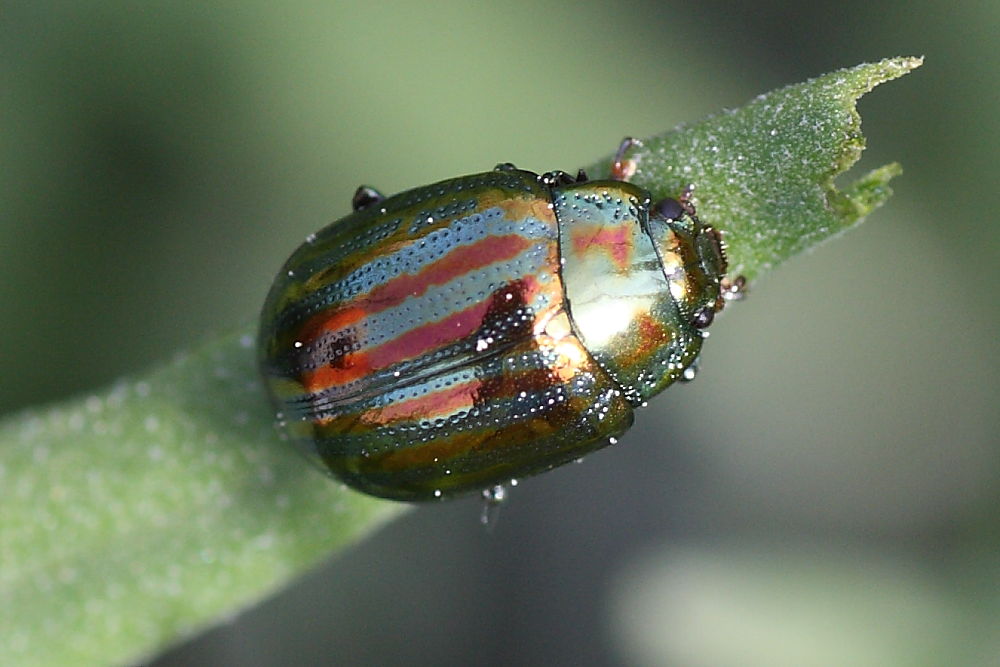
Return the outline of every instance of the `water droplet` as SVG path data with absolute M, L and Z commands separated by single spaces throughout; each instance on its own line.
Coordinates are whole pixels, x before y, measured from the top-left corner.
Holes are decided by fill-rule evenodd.
M 490 532 L 494 529 L 498 519 L 500 506 L 506 498 L 507 494 L 507 490 L 504 485 L 500 484 L 482 490 L 482 495 L 483 503 L 480 521 Z
M 503 502 L 506 497 L 506 486 L 499 484 L 494 486 L 487 488 L 482 491 L 482 496 L 485 502 L 496 504 Z

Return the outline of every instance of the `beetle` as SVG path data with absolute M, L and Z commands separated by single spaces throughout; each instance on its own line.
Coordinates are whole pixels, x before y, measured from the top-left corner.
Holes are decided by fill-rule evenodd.
M 284 433 L 323 468 L 353 488 L 375 496 L 404 501 L 444 499 L 486 489 L 483 497 L 496 499 L 502 484 L 556 467 L 616 441 L 632 424 L 634 410 L 675 381 L 691 375 L 709 325 L 724 302 L 720 289 L 727 267 L 721 234 L 698 219 L 687 192 L 653 203 L 648 192 L 626 180 L 635 169 L 623 158 L 631 140 L 625 140 L 615 160 L 610 181 L 556 171 L 540 175 L 501 163 L 493 171 L 454 178 L 385 198 L 372 188 L 360 187 L 353 200 L 354 212 L 308 237 L 282 267 L 263 306 L 258 350 L 260 366 Z

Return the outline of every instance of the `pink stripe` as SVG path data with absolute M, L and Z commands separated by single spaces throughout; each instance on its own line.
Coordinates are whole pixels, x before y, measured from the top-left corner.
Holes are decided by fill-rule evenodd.
M 419 296 L 432 286 L 446 284 L 457 277 L 479 270 L 492 264 L 512 259 L 530 247 L 532 242 L 518 235 L 506 235 L 487 238 L 467 246 L 461 246 L 434 262 L 425 267 L 418 273 L 401 275 L 375 288 L 367 295 L 358 297 L 372 306 L 365 308 L 370 315 L 397 305 L 410 296 Z
M 492 297 L 438 321 L 425 324 L 410 330 L 396 338 L 372 349 L 368 353 L 368 360 L 372 368 L 385 368 L 404 360 L 413 359 L 432 352 L 447 344 L 455 342 L 471 335 L 481 328 L 484 318 L 491 309 L 498 308 L 503 309 L 508 301 L 516 300 L 519 304 L 530 303 L 540 287 L 533 278 L 525 277 L 497 291 Z

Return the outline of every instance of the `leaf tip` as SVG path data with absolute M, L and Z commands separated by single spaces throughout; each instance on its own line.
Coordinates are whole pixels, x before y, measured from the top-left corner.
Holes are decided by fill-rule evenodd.
M 874 63 L 867 63 L 833 73 L 835 76 L 839 74 L 849 74 L 854 76 L 856 85 L 852 91 L 855 100 L 881 84 L 902 77 L 922 65 L 924 56 L 898 56 L 900 57 L 887 58 Z

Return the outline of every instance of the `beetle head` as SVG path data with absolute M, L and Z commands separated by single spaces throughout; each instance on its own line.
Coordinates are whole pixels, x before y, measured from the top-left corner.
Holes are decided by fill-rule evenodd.
M 724 243 L 720 232 L 699 220 L 693 207 L 686 197 L 679 199 L 667 198 L 655 203 L 649 210 L 649 228 L 673 296 L 682 314 L 693 327 L 702 329 L 710 325 L 715 315 L 724 305 L 720 285 L 727 269 L 727 262 Z

